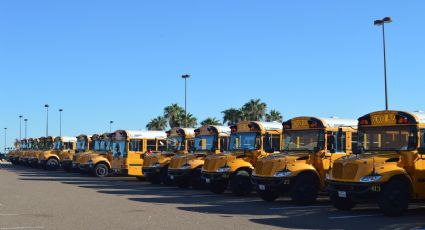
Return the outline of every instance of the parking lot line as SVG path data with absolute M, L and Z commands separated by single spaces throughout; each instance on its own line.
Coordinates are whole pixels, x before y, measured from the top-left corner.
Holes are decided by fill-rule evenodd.
M 293 209 L 298 209 L 319 208 L 328 208 L 332 206 L 326 205 L 322 205 L 320 206 L 295 206 L 285 207 L 271 208 L 268 209 L 272 210 L 278 210 Z
M 0 213 L 0 216 L 17 216 L 20 214 L 10 214 L 4 213 Z
M 44 226 L 38 226 L 34 227 L 4 227 L 0 228 L 0 230 L 13 230 L 28 229 L 44 229 Z
M 369 215 L 359 215 L 343 216 L 339 216 L 329 217 L 327 218 L 331 220 L 334 219 L 343 219 L 356 218 L 367 217 L 382 216 L 382 214 L 371 214 Z

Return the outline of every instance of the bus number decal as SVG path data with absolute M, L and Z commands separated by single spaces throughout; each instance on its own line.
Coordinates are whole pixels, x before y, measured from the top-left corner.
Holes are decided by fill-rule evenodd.
M 394 114 L 384 113 L 386 114 L 379 114 L 371 115 L 371 121 L 372 125 L 387 125 L 396 124 L 396 115 Z

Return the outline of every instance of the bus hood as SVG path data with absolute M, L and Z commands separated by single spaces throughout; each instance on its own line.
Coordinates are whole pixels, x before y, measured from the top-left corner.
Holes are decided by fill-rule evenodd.
M 218 169 L 223 167 L 226 166 L 227 163 L 236 159 L 236 156 L 226 153 L 222 153 L 218 154 L 210 155 L 205 158 L 204 165 L 202 169 L 205 172 L 217 172 Z
M 277 172 L 284 171 L 285 169 L 290 170 L 300 164 L 306 164 L 306 162 L 309 158 L 309 153 L 293 153 L 285 153 L 273 154 L 263 158 L 259 158 L 255 165 L 254 174 L 255 176 L 264 177 L 271 177 L 275 176 Z
M 373 152 L 368 152 L 356 155 L 351 155 L 343 157 L 335 161 L 331 170 L 330 179 L 334 181 L 353 182 L 378 182 L 376 181 L 368 181 L 370 176 L 383 176 L 388 172 L 396 170 L 404 170 L 397 166 L 401 156 L 401 154 L 394 152 L 381 153 Z

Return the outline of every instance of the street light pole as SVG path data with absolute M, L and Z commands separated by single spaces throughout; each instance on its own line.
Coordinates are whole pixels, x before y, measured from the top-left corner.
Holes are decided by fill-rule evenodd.
M 6 154 L 7 145 L 6 141 L 7 143 L 7 128 L 4 128 L 4 154 Z
M 110 123 L 109 132 L 110 134 L 112 130 L 112 124 L 115 122 L 113 121 L 108 122 Z
M 27 139 L 27 123 L 28 119 L 24 119 L 25 125 L 25 139 Z
M 19 141 L 21 141 L 22 137 L 22 120 L 23 116 L 21 114 L 19 117 L 20 121 L 19 119 Z
M 46 137 L 48 137 L 48 130 L 49 116 L 49 105 L 47 104 L 45 104 L 46 112 Z
M 387 86 L 387 82 L 386 57 L 386 51 L 385 32 L 385 23 L 391 23 L 392 21 L 393 20 L 389 17 L 385 17 L 385 18 L 379 20 L 375 20 L 374 23 L 375 26 L 382 26 L 383 47 L 384 61 L 384 75 L 385 93 L 385 105 L 387 111 L 388 109 L 388 101 Z
M 187 109 L 187 78 L 190 78 L 190 75 L 189 74 L 186 74 L 181 76 L 184 80 L 185 82 L 185 127 L 187 127 L 187 114 L 188 116 Z
M 59 109 L 60 119 L 60 135 L 58 136 L 62 137 L 62 131 L 61 133 L 62 129 L 62 115 L 63 109 Z

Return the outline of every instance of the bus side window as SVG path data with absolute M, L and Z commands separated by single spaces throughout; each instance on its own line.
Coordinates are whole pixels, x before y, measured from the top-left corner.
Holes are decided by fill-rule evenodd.
M 337 138 L 337 147 L 336 152 L 346 152 L 346 132 L 341 132 L 343 133 L 338 133 Z
M 193 151 L 195 147 L 194 142 L 194 140 L 189 140 L 188 143 L 188 149 L 189 151 Z
M 157 151 L 156 146 L 156 140 L 147 140 L 147 151 Z
M 351 139 L 352 141 L 352 149 L 353 151 L 358 149 L 358 136 L 357 132 L 353 132 L 351 133 L 352 137 Z
M 328 132 L 326 133 L 327 137 L 327 151 L 333 153 L 337 152 L 337 145 L 336 141 L 337 137 L 336 139 L 334 132 Z
M 420 129 L 420 145 L 418 145 L 422 148 L 425 148 L 425 129 Z
M 221 137 L 220 140 L 220 151 L 228 151 L 228 137 Z
M 162 151 L 161 152 L 166 150 L 166 141 L 164 140 L 158 140 L 158 151 Z
M 141 151 L 142 147 L 142 140 L 131 140 L 130 143 L 130 151 L 132 151 L 136 152 Z

